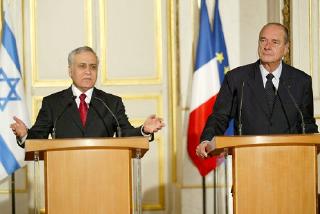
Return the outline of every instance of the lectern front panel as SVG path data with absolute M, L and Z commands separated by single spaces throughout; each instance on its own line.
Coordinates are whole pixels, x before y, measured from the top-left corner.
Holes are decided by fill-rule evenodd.
M 317 188 L 316 179 L 317 175 L 316 154 L 316 147 L 311 145 L 309 146 L 270 146 L 263 146 L 241 147 L 234 149 L 233 164 L 234 169 L 233 173 L 234 185 L 234 210 L 236 214 L 300 214 L 316 214 L 316 198 Z
M 91 213 L 100 214 L 126 214 L 131 213 L 131 157 L 131 151 L 118 149 L 90 149 L 80 150 L 48 151 L 45 153 L 46 193 L 46 213 L 53 214 L 73 213 L 84 214 Z

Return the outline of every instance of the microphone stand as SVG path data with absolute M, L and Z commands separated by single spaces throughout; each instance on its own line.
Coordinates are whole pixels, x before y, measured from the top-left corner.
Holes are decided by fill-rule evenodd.
M 242 113 L 243 99 L 244 85 L 244 81 L 242 83 L 241 92 L 240 103 L 239 110 L 239 114 L 238 121 L 239 119 L 238 130 L 239 136 L 242 136 Z
M 283 83 L 295 107 L 299 114 L 301 120 L 301 124 L 302 134 L 305 134 L 305 123 L 303 114 L 296 101 L 294 97 L 290 91 L 290 89 L 289 91 L 290 85 L 287 85 L 284 81 Z
M 96 99 L 100 101 L 103 105 L 109 112 L 115 120 L 117 125 L 116 129 L 117 135 L 118 137 L 122 137 L 121 127 L 120 126 L 119 122 L 117 118 L 110 108 L 109 107 L 104 101 L 104 100 L 98 97 L 94 97 L 94 99 Z
M 11 207 L 12 209 L 11 208 L 12 212 L 10 213 L 15 214 L 15 175 L 14 171 L 11 175 L 11 201 L 12 199 Z

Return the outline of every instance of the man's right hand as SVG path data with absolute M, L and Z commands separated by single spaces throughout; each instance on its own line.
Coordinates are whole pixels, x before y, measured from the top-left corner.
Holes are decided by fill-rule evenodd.
M 207 158 L 209 153 L 213 151 L 215 148 L 215 143 L 214 138 L 211 142 L 209 141 L 204 141 L 199 144 L 196 149 L 196 152 L 197 156 L 203 158 Z
M 15 116 L 14 115 L 13 119 L 15 122 L 10 125 L 10 127 L 15 135 L 16 135 L 17 138 L 21 139 L 27 135 L 27 131 L 28 129 L 24 122 Z

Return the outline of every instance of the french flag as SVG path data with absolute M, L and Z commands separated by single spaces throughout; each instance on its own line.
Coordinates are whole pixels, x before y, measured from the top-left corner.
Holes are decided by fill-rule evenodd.
M 229 70 L 229 65 L 220 16 L 218 0 L 216 0 L 214 13 L 213 32 L 211 29 L 206 2 L 205 0 L 201 1 L 200 21 L 199 36 L 196 56 L 195 71 L 193 75 L 192 96 L 190 110 L 188 132 L 188 153 L 193 162 L 197 167 L 201 175 L 205 176 L 216 167 L 217 162 L 215 156 L 207 159 L 203 159 L 196 156 L 196 148 L 200 141 L 200 136 L 205 125 L 207 118 L 211 113 L 225 73 Z M 232 132 L 232 127 L 229 132 Z

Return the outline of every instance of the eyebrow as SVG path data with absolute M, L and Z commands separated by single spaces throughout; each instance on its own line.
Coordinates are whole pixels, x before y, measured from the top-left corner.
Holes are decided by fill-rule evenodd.
M 80 62 L 77 64 L 81 64 L 92 65 L 97 65 L 97 63 L 90 63 Z
M 281 39 L 269 39 L 272 41 L 279 41 L 280 43 Z M 259 37 L 259 40 L 265 39 L 268 40 L 266 37 Z

